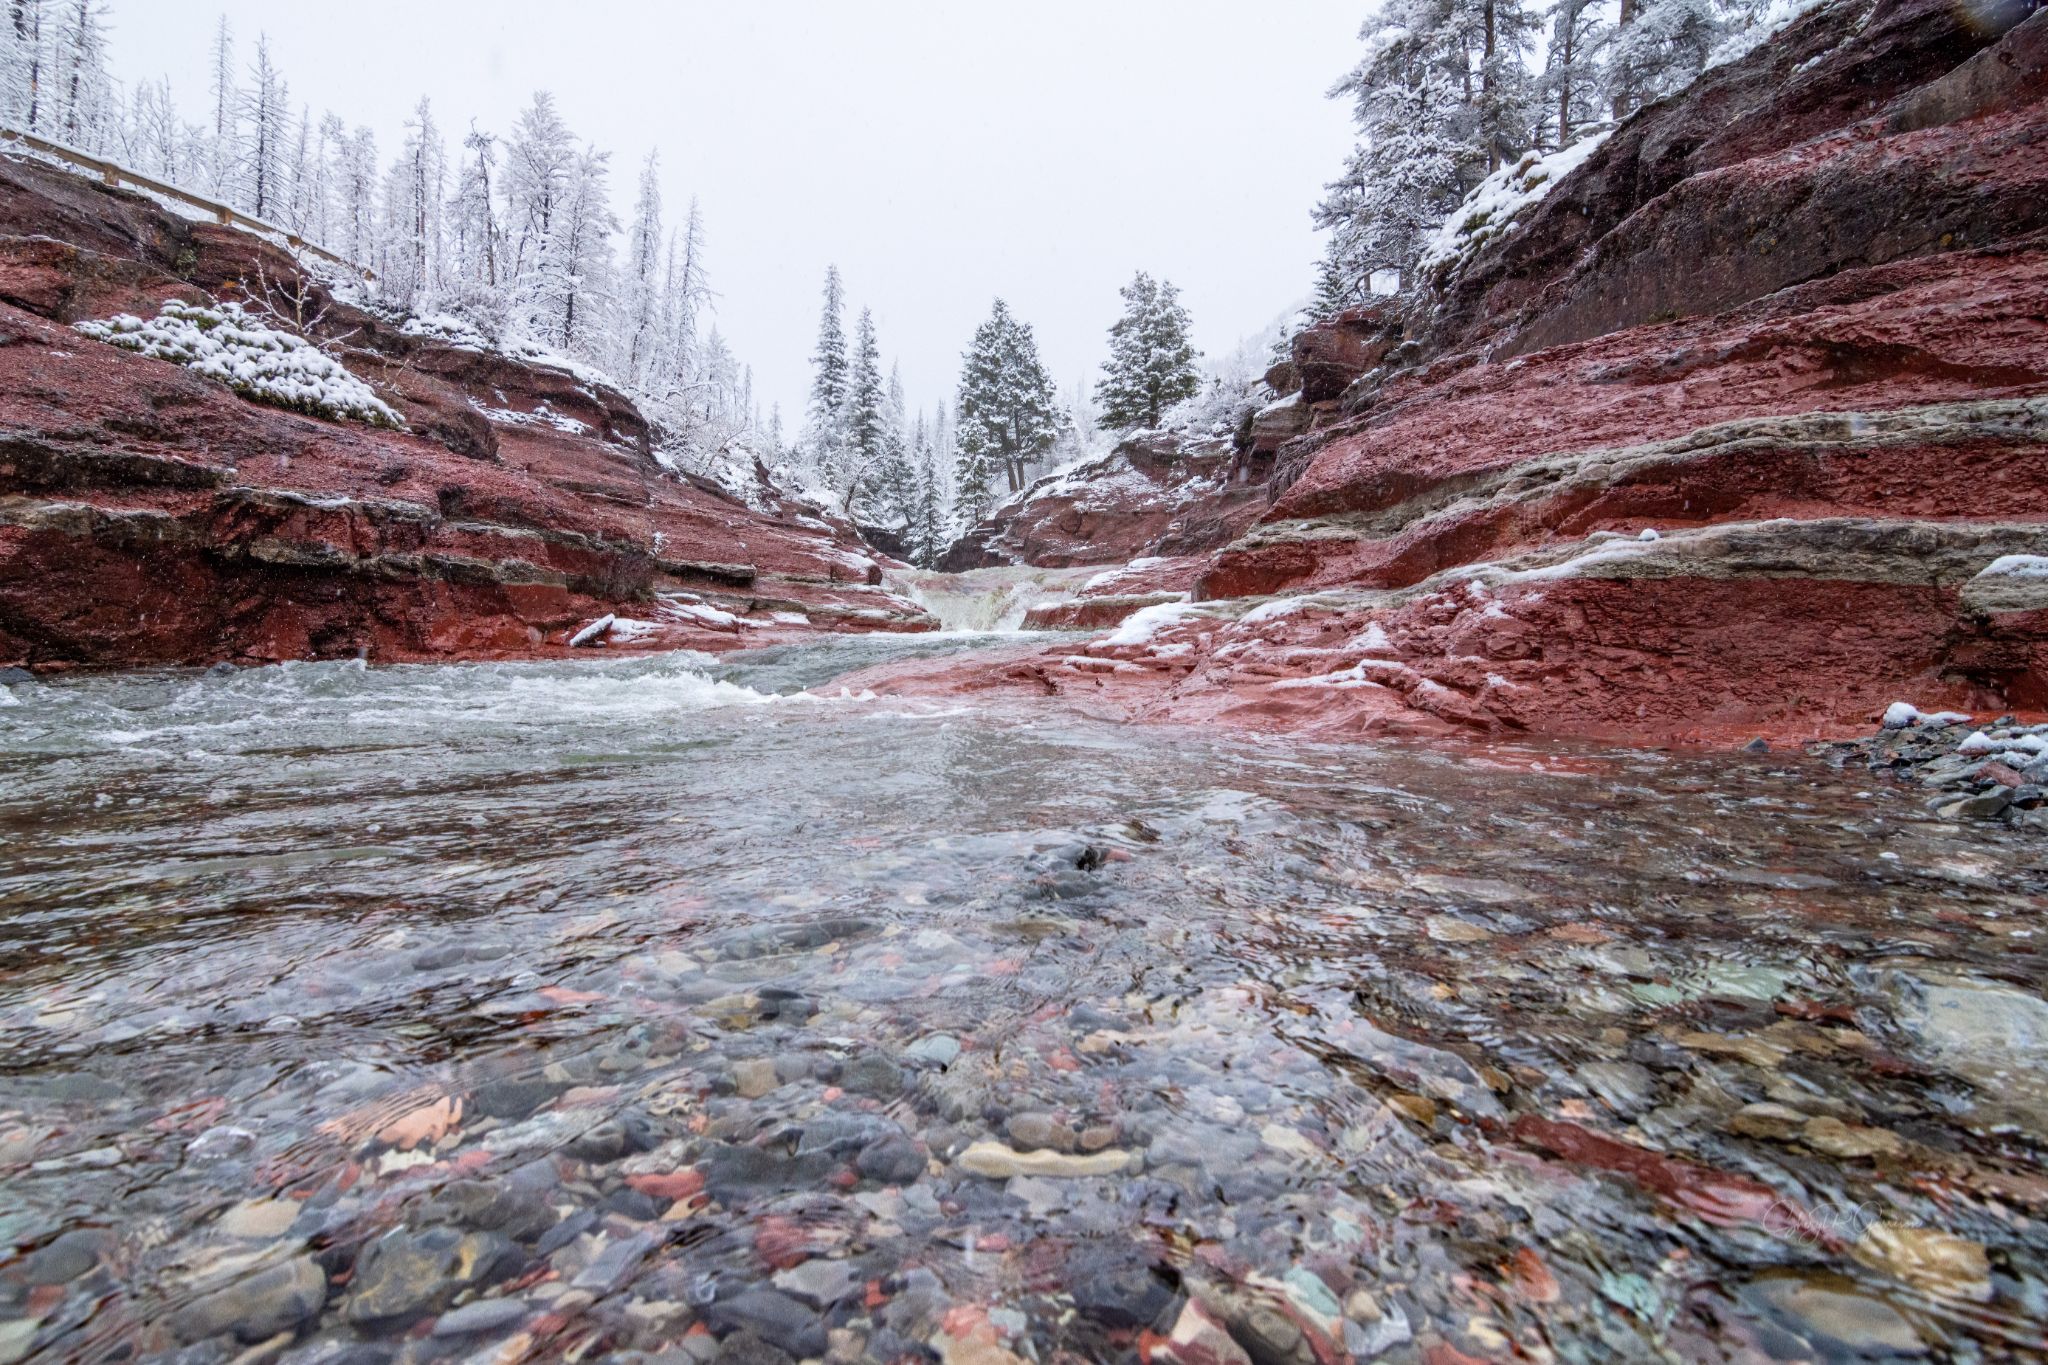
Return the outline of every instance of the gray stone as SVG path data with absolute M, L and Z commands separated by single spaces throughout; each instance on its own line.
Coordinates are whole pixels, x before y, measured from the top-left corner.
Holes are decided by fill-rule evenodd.
M 1577 1072 L 1578 1080 L 1622 1117 L 1632 1117 L 1651 1106 L 1655 1094 L 1655 1080 L 1646 1068 L 1631 1062 L 1595 1061 L 1581 1066 Z
M 933 1034 L 920 1039 L 905 1049 L 904 1056 L 908 1059 L 936 1066 L 942 1069 L 951 1065 L 961 1053 L 962 1046 L 958 1039 L 946 1034 Z
M 663 1138 L 659 1127 L 649 1115 L 639 1109 L 627 1109 L 610 1119 L 604 1120 L 566 1144 L 565 1151 L 581 1160 L 604 1163 L 649 1150 L 658 1145 Z
M 94 1269 L 111 1240 L 111 1235 L 100 1229 L 74 1229 L 63 1233 L 28 1257 L 25 1266 L 25 1282 L 33 1286 L 61 1285 L 81 1277 Z
M 801 1157 L 819 1155 L 847 1160 L 866 1147 L 884 1138 L 902 1133 L 898 1125 L 878 1115 L 862 1113 L 829 1112 L 805 1124 L 798 1141 L 797 1155 Z
M 433 1326 L 433 1335 L 443 1337 L 473 1335 L 501 1330 L 524 1320 L 530 1310 L 525 1301 L 509 1298 L 479 1300 L 450 1310 L 439 1317 Z
M 702 1316 L 715 1328 L 724 1328 L 735 1332 L 750 1331 L 777 1348 L 800 1358 L 822 1356 L 826 1346 L 825 1325 L 820 1313 L 787 1294 L 774 1289 L 756 1288 L 708 1304 Z
M 310 1257 L 302 1257 L 265 1269 L 189 1303 L 171 1317 L 172 1333 L 185 1342 L 195 1342 L 230 1333 L 247 1344 L 264 1341 L 284 1331 L 294 1331 L 317 1316 L 327 1299 L 327 1279 L 319 1264 Z
M 1993 820 L 2004 814 L 2011 802 L 2010 791 L 2000 788 L 1990 792 L 1968 797 L 1941 805 L 1938 812 L 1945 818 L 1963 820 Z
M 791 1365 L 793 1358 L 789 1353 L 776 1347 L 753 1331 L 741 1330 L 718 1342 L 715 1352 L 705 1357 L 713 1365 Z M 686 1345 L 693 1340 L 705 1340 L 701 1338 L 685 1338 Z
M 397 1229 L 369 1243 L 358 1259 L 342 1316 L 358 1325 L 402 1324 L 441 1310 L 464 1290 L 489 1284 L 507 1258 L 511 1245 L 496 1233 L 462 1232 L 450 1227 L 432 1227 L 421 1230 Z
M 907 1135 L 899 1133 L 881 1139 L 861 1151 L 855 1163 L 856 1169 L 863 1177 L 888 1185 L 903 1185 L 916 1181 L 925 1171 L 925 1158 L 916 1145 Z
M 509 1079 L 489 1082 L 479 1086 L 471 1093 L 470 1106 L 474 1112 L 485 1116 L 511 1120 L 523 1119 L 553 1099 L 560 1089 L 556 1084 L 543 1080 L 523 1080 Z
M 902 1091 L 905 1081 L 903 1070 L 891 1059 L 881 1053 L 868 1053 L 847 1063 L 842 1071 L 840 1082 L 843 1088 L 854 1093 L 876 1098 L 892 1098 Z
M 1890 1304 L 1861 1292 L 1852 1281 L 1839 1275 L 1789 1273 L 1756 1280 L 1739 1292 L 1742 1298 L 1765 1309 L 1775 1318 L 1814 1345 L 1854 1353 L 1858 1358 L 1925 1355 L 1929 1349 L 1909 1320 Z
M 608 1242 L 572 1281 L 572 1288 L 589 1291 L 601 1297 L 615 1292 L 634 1277 L 646 1256 L 664 1243 L 666 1237 L 659 1231 L 648 1231 Z
M 1048 1149 L 1069 1152 L 1076 1148 L 1076 1136 L 1070 1126 L 1055 1119 L 1051 1115 L 1039 1112 L 1028 1112 L 1014 1115 L 1007 1121 L 1006 1130 L 1012 1146 L 1020 1150 Z
M 772 1279 L 775 1287 L 802 1302 L 818 1308 L 828 1308 L 850 1295 L 862 1284 L 862 1276 L 853 1264 L 844 1260 L 832 1260 L 819 1258 L 806 1261 L 795 1267 L 778 1272 Z
M 1114 1330 L 1169 1326 L 1178 1313 L 1180 1300 L 1176 1286 L 1151 1264 L 1120 1249 L 1086 1248 L 1068 1259 L 1063 1278 L 1079 1313 Z

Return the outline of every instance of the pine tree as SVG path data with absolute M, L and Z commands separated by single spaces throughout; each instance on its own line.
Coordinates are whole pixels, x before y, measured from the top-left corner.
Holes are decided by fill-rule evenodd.
M 313 217 L 312 197 L 319 180 L 314 159 L 314 133 L 309 106 L 303 105 L 286 167 L 289 190 L 284 217 L 287 229 L 302 237 L 312 237 Z
M 609 154 L 587 147 L 576 157 L 562 209 L 556 216 L 547 255 L 553 270 L 553 314 L 543 335 L 566 355 L 599 362 L 614 306 L 612 238 L 620 227 L 609 206 Z
M 333 178 L 336 195 L 336 241 L 329 243 L 348 259 L 359 264 L 368 263 L 374 254 L 377 240 L 375 205 L 377 153 L 373 131 L 366 127 L 359 127 L 338 144 L 336 166 Z
M 1608 92 L 1615 119 L 1623 118 L 1638 108 L 1681 90 L 1703 70 L 1708 56 L 1728 30 L 1726 20 L 1712 0 L 1623 0 L 1620 17 L 1611 42 L 1607 76 Z
M 1000 478 L 1012 493 L 1026 484 L 1028 468 L 1050 451 L 1059 433 L 1056 392 L 1038 357 L 1035 341 L 1028 326 L 1015 319 L 1002 299 L 996 299 L 989 318 L 980 326 L 965 357 L 958 401 L 956 496 L 961 512 L 977 520 L 989 510 Z
M 252 86 L 241 95 L 240 115 L 248 126 L 246 155 L 239 192 L 240 203 L 256 218 L 267 221 L 280 207 L 287 144 L 288 90 L 271 57 L 267 34 L 259 34 L 256 58 L 250 70 Z
M 233 37 L 226 16 L 221 15 L 212 46 L 212 124 L 208 155 L 209 188 L 215 197 L 225 201 L 234 196 L 240 158 L 239 113 L 243 99 L 235 85 Z
M 907 538 L 915 562 L 926 567 L 934 565 L 947 546 L 944 486 L 938 449 L 924 415 L 920 411 L 912 435 L 910 460 L 915 472 L 916 497 Z
M 828 266 L 823 293 L 823 304 L 816 348 L 811 358 L 813 374 L 807 417 L 801 443 L 813 470 L 831 486 L 837 486 L 845 440 L 845 414 L 848 392 L 848 362 L 843 324 L 844 292 L 837 266 Z
M 1316 225 L 1331 231 L 1318 290 L 1319 307 L 1346 306 L 1371 294 L 1374 276 L 1388 274 L 1405 290 L 1413 283 L 1413 267 L 1428 239 L 1479 180 L 1526 149 L 1537 117 L 1537 91 L 1526 71 L 1538 21 L 1523 0 L 1391 0 L 1362 30 L 1367 56 L 1331 90 L 1332 97 L 1350 97 L 1360 136 L 1341 177 L 1330 184 L 1315 212 Z
M 51 67 L 57 80 L 54 127 L 58 139 L 85 151 L 104 151 L 117 115 L 114 86 L 106 68 L 107 56 L 104 5 L 97 0 L 64 0 Z
M 908 534 L 915 526 L 919 506 L 919 472 L 912 453 L 904 393 L 898 367 L 892 366 L 883 409 L 883 447 L 878 471 L 872 482 L 869 516 L 873 522 Z
M 658 152 L 650 152 L 641 172 L 632 223 L 627 237 L 622 319 L 626 327 L 625 345 L 619 358 L 620 372 L 629 384 L 643 386 L 658 347 L 663 234 L 661 221 L 662 207 L 658 168 Z
M 1189 338 L 1190 320 L 1172 283 L 1156 283 L 1142 270 L 1120 292 L 1125 304 L 1123 315 L 1110 328 L 1110 355 L 1094 394 L 1102 407 L 1102 420 L 1114 427 L 1157 426 L 1163 410 L 1199 392 L 1200 377 L 1194 363 L 1198 355 Z
M 1329 186 L 1315 213 L 1316 225 L 1332 231 L 1324 262 L 1330 278 L 1319 295 L 1357 298 L 1371 294 L 1374 275 L 1391 273 L 1404 290 L 1411 282 L 1413 267 L 1428 239 L 1460 201 L 1481 162 L 1465 129 L 1472 122 L 1459 79 L 1446 70 L 1448 39 L 1430 0 L 1394 0 L 1365 30 L 1370 55 L 1331 92 L 1352 95 L 1361 140 L 1349 157 L 1344 176 Z
M 497 146 L 495 137 L 477 130 L 473 122 L 463 141 L 464 154 L 452 209 L 450 228 L 457 276 L 469 286 L 494 293 L 499 283 L 498 256 L 500 235 L 494 198 Z
M 1563 148 L 1578 141 L 1582 127 L 1601 120 L 1598 99 L 1602 77 L 1601 58 L 1611 35 L 1601 6 L 1593 0 L 1554 0 L 1550 13 L 1551 31 L 1539 88 L 1547 107 L 1556 147 Z
M 386 300 L 409 309 L 438 288 L 442 254 L 443 203 L 445 192 L 444 149 L 427 100 L 422 98 L 406 125 L 406 142 L 387 179 L 383 266 L 379 281 Z
M 10 0 L 4 32 L 0 32 L 0 41 L 4 41 L 4 84 L 0 92 L 0 122 L 31 132 L 44 132 L 47 126 L 48 32 L 45 0 Z
M 885 400 L 876 333 L 871 311 L 864 308 L 859 316 L 848 371 L 843 417 L 844 463 L 838 484 L 844 509 L 850 512 L 871 494 L 882 471 L 887 454 Z
M 660 312 L 660 334 L 646 387 L 664 413 L 686 425 L 702 361 L 698 339 L 698 319 L 708 308 L 712 297 L 705 268 L 702 218 L 696 200 L 692 200 L 684 229 L 669 236 Z
M 1522 0 L 1450 0 L 1446 23 L 1454 39 L 1457 66 L 1466 74 L 1464 101 L 1470 106 L 1476 157 L 1488 173 L 1517 160 L 1528 147 L 1538 94 L 1529 77 L 1528 63 L 1540 26 L 1540 17 Z
M 553 226 L 553 218 L 574 174 L 576 155 L 573 137 L 556 110 L 551 94 L 540 90 L 515 122 L 507 147 L 505 182 L 506 209 L 505 228 L 510 238 L 506 280 L 516 284 L 538 261 Z

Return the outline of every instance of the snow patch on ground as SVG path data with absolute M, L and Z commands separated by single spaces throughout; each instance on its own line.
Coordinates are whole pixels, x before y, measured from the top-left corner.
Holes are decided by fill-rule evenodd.
M 1306 598 L 1297 596 L 1276 599 L 1260 605 L 1243 614 L 1239 619 L 1240 624 L 1256 624 L 1282 618 L 1305 609 L 1308 604 Z
M 1100 643 L 1107 646 L 1124 647 L 1147 644 L 1163 631 L 1202 614 L 1200 609 L 1186 600 L 1155 604 L 1141 609 L 1125 620 Z
M 1374 653 L 1383 652 L 1390 653 L 1394 651 L 1391 641 L 1379 622 L 1374 621 L 1368 624 L 1364 631 L 1354 638 L 1351 646 L 1364 652 Z
M 745 622 L 730 612 L 705 604 L 680 600 L 670 597 L 665 597 L 660 608 L 663 615 L 675 621 L 727 629 L 736 629 Z
M 1971 716 L 1955 712 L 1924 713 L 1910 703 L 1899 701 L 1888 706 L 1882 717 L 1882 727 L 1889 729 L 1903 729 L 1917 725 L 1942 726 L 1967 722 Z
M 658 633 L 661 628 L 658 623 L 624 617 L 618 617 L 613 620 L 607 636 L 608 643 L 631 644 Z
M 590 436 L 592 429 L 585 423 L 556 413 L 544 402 L 533 412 L 524 412 L 508 408 L 486 408 L 471 401 L 473 405 L 488 421 L 511 426 L 548 426 L 565 434 L 579 436 Z
M 572 635 L 568 642 L 569 647 L 581 647 L 596 641 L 615 625 L 618 618 L 612 614 L 606 614 L 589 623 Z
M 1167 562 L 1164 557 L 1150 556 L 1135 558 L 1125 565 L 1103 571 L 1088 579 L 1082 586 L 1081 592 L 1088 593 L 1107 586 L 1126 576 L 1154 568 Z
M 1973 581 L 1992 579 L 2025 580 L 2048 580 L 2048 556 L 2013 554 L 1999 557 L 1980 570 Z
M 246 398 L 322 418 L 359 420 L 374 426 L 404 428 L 401 416 L 342 364 L 302 338 L 264 325 L 232 302 L 211 308 L 168 299 L 157 317 L 148 321 L 131 314 L 74 324 L 79 332 L 117 347 L 180 365 L 221 382 Z

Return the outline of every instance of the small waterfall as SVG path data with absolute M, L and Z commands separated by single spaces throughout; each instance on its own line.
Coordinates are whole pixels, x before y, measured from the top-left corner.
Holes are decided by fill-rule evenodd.
M 1099 566 L 1072 568 L 1039 568 L 1027 566 L 1005 566 L 952 574 L 921 570 L 900 570 L 888 574 L 888 585 L 914 600 L 939 619 L 946 632 L 1014 631 L 1020 629 L 1026 614 L 1033 606 L 1068 600 L 1081 585 L 1104 570 Z

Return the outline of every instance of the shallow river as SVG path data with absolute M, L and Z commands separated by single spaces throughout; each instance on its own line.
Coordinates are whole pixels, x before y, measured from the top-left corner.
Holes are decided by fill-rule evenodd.
M 1914 791 L 1810 761 L 1517 745 L 1316 747 L 1216 734 L 1119 730 L 1037 712 L 788 695 L 865 661 L 960 643 L 864 639 L 729 657 L 385 669 L 322 665 L 0 686 L 0 1360 L 835 1360 L 1277 1362 L 2039 1357 L 2048 1310 L 2048 1022 L 2041 943 L 2048 865 L 2023 835 L 1929 823 Z

